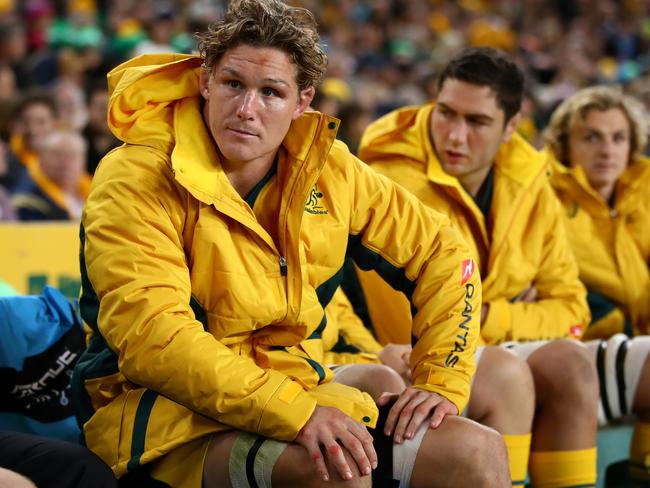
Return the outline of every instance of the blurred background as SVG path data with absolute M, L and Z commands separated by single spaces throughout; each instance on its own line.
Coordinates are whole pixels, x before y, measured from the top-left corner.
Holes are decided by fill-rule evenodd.
M 30 230 L 16 223 L 0 228 L 0 253 L 3 257 L 0 278 L 22 292 L 38 293 L 47 282 L 69 290 L 70 296 L 79 288 L 77 275 L 56 270 L 58 263 L 73 260 L 77 245 L 76 226 L 93 173 L 101 157 L 118 144 L 105 123 L 108 96 L 105 75 L 114 66 L 138 54 L 165 52 L 193 53 L 197 48 L 194 34 L 222 15 L 229 2 L 221 0 L 0 0 L 0 221 L 69 221 L 65 245 L 58 237 L 48 238 L 44 230 Z M 434 97 L 435 77 L 451 57 L 466 46 L 490 45 L 504 49 L 516 57 L 527 73 L 527 92 L 519 131 L 537 147 L 549 116 L 559 102 L 584 86 L 595 84 L 620 84 L 650 108 L 650 0 L 408 0 L 305 0 L 287 2 L 310 9 L 317 18 L 321 38 L 330 59 L 327 73 L 312 106 L 342 120 L 339 136 L 355 152 L 362 131 L 371 120 L 399 106 L 422 103 Z M 60 248 L 73 256 L 54 257 Z M 43 248 L 27 249 L 27 242 Z

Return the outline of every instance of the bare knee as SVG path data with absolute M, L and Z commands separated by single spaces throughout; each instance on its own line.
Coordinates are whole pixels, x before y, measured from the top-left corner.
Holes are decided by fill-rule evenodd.
M 537 396 L 538 404 L 551 401 L 560 408 L 569 407 L 583 412 L 596 411 L 599 392 L 598 379 L 596 369 L 588 349 L 579 343 L 572 341 L 562 340 L 560 341 L 553 341 L 543 346 L 530 356 L 528 360 L 534 379 Z
M 505 433 L 523 433 L 530 430 L 535 406 L 535 391 L 533 378 L 527 362 L 508 350 L 498 347 L 486 347 L 479 362 L 475 378 L 473 383 L 468 411 L 468 416 L 472 419 L 498 429 Z
M 411 480 L 411 486 L 417 488 L 436 486 L 501 487 L 510 486 L 510 480 L 506 446 L 500 434 L 493 429 L 460 417 L 447 417 L 437 429 L 428 431 L 418 452 Z
M 361 476 L 352 455 L 344 448 L 343 453 L 354 477 L 346 482 L 337 474 L 336 467 L 327 462 L 330 481 L 326 483 L 320 479 L 314 464 L 305 448 L 295 443 L 288 443 L 271 469 L 272 486 L 277 486 L 303 488 L 371 488 L 371 476 Z M 207 488 L 232 486 L 229 471 L 230 452 L 239 434 L 236 430 L 214 435 L 205 457 L 204 468 L 203 486 Z
M 0 487 L 28 488 L 37 488 L 31 481 L 19 474 L 15 472 L 0 467 Z
M 399 393 L 406 388 L 404 381 L 396 371 L 386 365 L 374 364 L 356 364 L 347 366 L 336 375 L 336 381 L 366 392 L 375 400 L 379 398 L 383 392 Z
M 306 449 L 296 444 L 289 444 L 274 466 L 272 477 L 272 486 L 292 487 L 301 488 L 371 488 L 372 476 L 362 476 L 353 457 L 347 449 L 341 448 L 353 477 L 349 480 L 344 480 L 338 472 L 337 467 L 325 459 L 330 480 L 326 482 L 320 479 L 314 464 L 310 458 Z

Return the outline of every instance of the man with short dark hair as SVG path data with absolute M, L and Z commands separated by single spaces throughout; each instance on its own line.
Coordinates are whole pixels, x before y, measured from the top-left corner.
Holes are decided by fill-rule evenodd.
M 360 146 L 360 159 L 406 188 L 427 205 L 447 215 L 468 242 L 484 281 L 481 337 L 488 346 L 505 343 L 520 357 L 527 359 L 535 384 L 536 412 L 532 431 L 530 472 L 534 486 L 563 486 L 586 485 L 595 483 L 595 445 L 598 378 L 584 347 L 577 341 L 589 319 L 584 289 L 578 278 L 577 267 L 564 232 L 560 207 L 549 184 L 546 159 L 515 133 L 524 87 L 523 72 L 506 54 L 492 48 L 474 48 L 463 51 L 440 73 L 436 102 L 398 110 L 374 122 L 365 133 Z M 516 405 L 503 405 L 494 416 L 483 418 L 475 412 L 500 393 L 497 388 L 491 389 L 493 359 L 485 354 L 493 348 L 486 347 L 479 358 L 468 415 L 506 434 L 514 483 L 523 483 L 526 472 L 527 448 L 531 440 L 510 425 Z M 383 343 L 403 343 L 409 341 L 411 316 L 408 307 L 372 273 L 363 273 L 362 279 L 375 331 Z M 550 342 L 527 342 L 557 338 Z

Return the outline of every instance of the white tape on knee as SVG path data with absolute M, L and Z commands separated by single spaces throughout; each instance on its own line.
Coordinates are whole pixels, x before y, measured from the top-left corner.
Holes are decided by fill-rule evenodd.
M 415 462 L 416 457 L 419 450 L 425 434 L 429 428 L 429 422 L 427 421 L 422 423 L 412 439 L 405 439 L 402 444 L 393 443 L 393 478 L 399 481 L 399 488 L 408 488 L 410 485 L 410 480 Z
M 631 339 L 623 334 L 616 334 L 606 341 L 601 341 L 596 349 L 596 362 L 601 390 L 599 408 L 599 425 L 605 425 L 611 421 L 632 413 L 632 408 L 642 369 L 650 350 L 650 337 L 642 337 Z

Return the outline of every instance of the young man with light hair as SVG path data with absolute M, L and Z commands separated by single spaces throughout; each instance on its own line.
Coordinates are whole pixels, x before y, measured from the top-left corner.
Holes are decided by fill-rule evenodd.
M 581 279 L 587 288 L 592 319 L 583 337 L 593 353 L 600 377 L 601 400 L 600 423 L 604 424 L 632 413 L 637 415 L 630 455 L 632 474 L 640 480 L 650 480 L 650 362 L 647 355 L 650 350 L 650 255 L 650 161 L 643 155 L 648 139 L 647 114 L 640 103 L 615 86 L 597 86 L 583 89 L 567 99 L 554 111 L 545 134 L 548 154 L 553 160 L 554 172 L 551 182 L 564 208 L 564 218 L 568 236 L 578 263 Z

